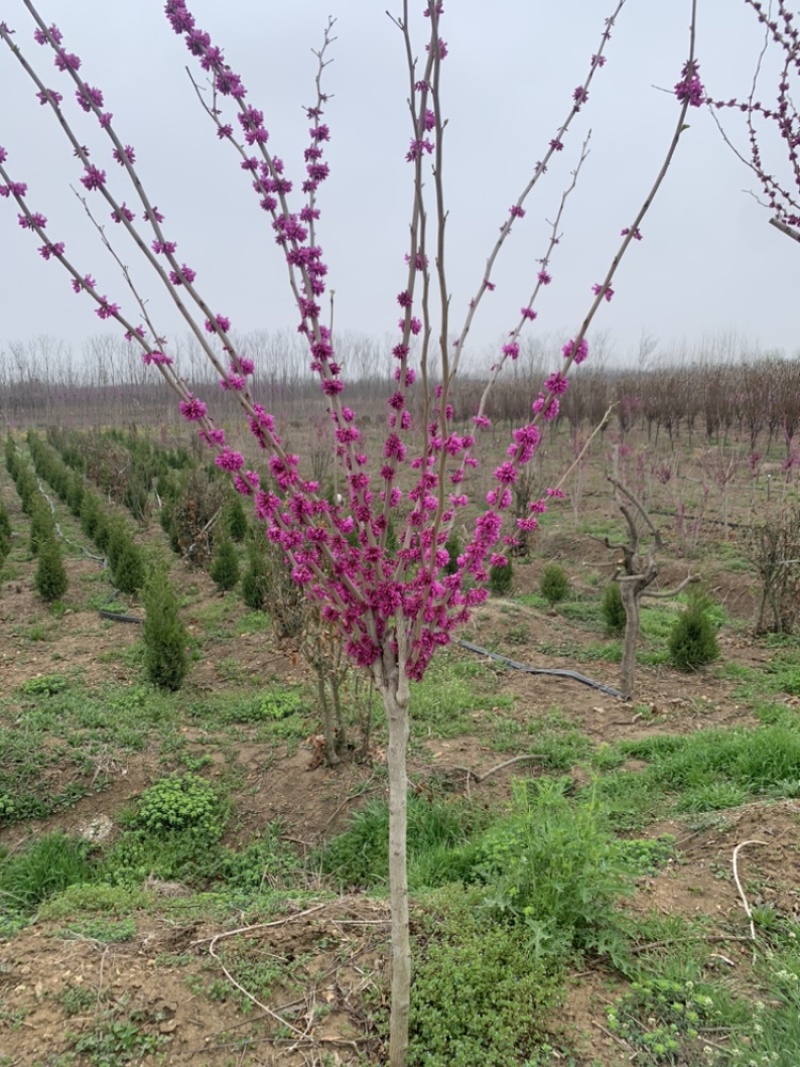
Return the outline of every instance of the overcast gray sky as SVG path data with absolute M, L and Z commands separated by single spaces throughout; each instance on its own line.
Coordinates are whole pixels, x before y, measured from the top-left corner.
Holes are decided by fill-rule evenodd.
M 314 48 L 330 13 L 338 18 L 327 76 L 331 177 L 321 188 L 319 237 L 336 294 L 336 325 L 382 338 L 395 332 L 411 197 L 411 168 L 404 160 L 410 134 L 402 37 L 384 13 L 388 0 L 306 0 L 258 4 L 250 0 L 197 0 L 189 6 L 248 86 L 250 102 L 264 110 L 272 150 L 283 158 L 299 189 L 308 124 L 300 105 L 313 102 Z M 41 0 L 42 16 L 60 25 L 66 48 L 81 55 L 88 83 L 101 87 L 121 138 L 135 147 L 140 173 L 182 258 L 197 270 L 197 283 L 213 308 L 230 317 L 236 330 L 295 328 L 297 320 L 270 227 L 229 146 L 218 143 L 183 70 L 191 57 L 167 23 L 160 0 L 72 0 L 67 4 Z M 754 182 L 721 141 L 707 113 L 693 110 L 672 171 L 615 281 L 616 297 L 602 312 L 596 327 L 607 332 L 616 362 L 633 359 L 643 333 L 659 339 L 661 352 L 735 334 L 743 342 L 796 354 L 798 342 L 800 248 L 768 225 L 768 215 L 746 192 Z M 498 288 L 484 302 L 472 335 L 472 352 L 488 352 L 514 324 L 533 284 L 551 218 L 586 131 L 592 128 L 591 153 L 563 226 L 563 236 L 531 335 L 575 332 L 618 244 L 619 229 L 629 224 L 661 163 L 676 115 L 676 98 L 658 89 L 675 84 L 687 51 L 689 0 L 628 0 L 578 125 L 517 224 L 494 276 Z M 454 324 L 459 324 L 500 225 L 567 111 L 572 90 L 583 78 L 611 5 L 594 0 L 448 0 L 441 29 L 451 51 L 444 65 L 449 262 Z M 80 269 L 95 275 L 101 290 L 134 314 L 128 291 L 69 188 L 82 173 L 48 110 L 39 106 L 30 83 L 4 47 L 0 53 L 0 137 L 12 176 L 29 184 L 29 205 L 48 216 L 50 240 L 62 240 Z M 35 239 L 18 228 L 14 204 L 0 200 L 0 345 L 47 332 L 75 345 L 104 329 L 87 299 L 74 295 L 63 270 L 38 258 Z M 761 40 L 754 18 L 741 0 L 699 0 L 698 54 L 703 81 L 716 96 L 746 94 Z M 32 24 L 20 0 L 2 0 L 2 14 L 52 87 L 64 90 L 66 79 L 31 40 Z M 72 107 L 76 130 L 121 192 L 122 180 L 92 119 Z M 183 331 L 143 268 L 121 247 L 164 332 Z M 420 53 L 427 20 L 417 21 Z M 736 115 L 728 123 L 743 144 Z

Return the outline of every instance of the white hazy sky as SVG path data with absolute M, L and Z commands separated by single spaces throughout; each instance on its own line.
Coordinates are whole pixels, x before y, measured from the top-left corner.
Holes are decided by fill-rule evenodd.
M 338 17 L 328 72 L 331 177 L 321 188 L 319 237 L 336 294 L 336 326 L 384 338 L 396 329 L 411 197 L 411 167 L 403 161 L 410 135 L 403 40 L 384 12 L 388 0 L 294 0 L 288 3 L 196 0 L 189 6 L 249 88 L 249 101 L 264 110 L 272 150 L 282 157 L 299 190 L 308 125 L 300 105 L 313 103 L 314 56 L 328 14 Z M 60 25 L 66 48 L 81 55 L 88 83 L 101 87 L 121 138 L 135 147 L 143 180 L 208 302 L 240 331 L 293 329 L 297 321 L 269 225 L 230 147 L 217 141 L 183 70 L 192 59 L 165 19 L 161 0 L 40 0 L 43 17 Z M 587 129 L 592 128 L 591 152 L 569 210 L 532 336 L 574 333 L 627 225 L 661 164 L 677 112 L 675 97 L 658 89 L 674 86 L 687 52 L 689 0 L 627 0 L 590 97 L 556 164 L 538 187 L 504 252 L 472 336 L 472 352 L 489 351 L 513 325 L 531 289 L 547 230 Z M 708 115 L 693 109 L 672 170 L 615 282 L 616 297 L 596 322 L 608 335 L 615 361 L 633 360 L 643 333 L 658 339 L 662 353 L 724 335 L 794 355 L 798 348 L 797 245 L 768 225 L 768 215 L 747 192 L 753 179 L 725 147 Z M 500 225 L 568 109 L 573 87 L 581 83 L 611 4 L 594 0 L 448 0 L 441 29 L 451 51 L 444 65 L 449 262 L 454 326 L 459 325 Z M 4 47 L 0 52 L 0 137 L 12 176 L 29 184 L 29 205 L 48 216 L 50 240 L 63 240 L 79 269 L 94 274 L 102 291 L 134 313 L 125 285 L 69 189 L 82 173 L 50 112 L 36 103 L 33 86 Z M 11 201 L 0 201 L 0 356 L 5 343 L 48 333 L 78 348 L 87 337 L 106 329 L 57 264 L 39 259 L 36 240 L 19 229 Z M 699 0 L 698 52 L 703 80 L 716 96 L 746 95 L 761 39 L 754 17 L 741 0 Z M 2 0 L 2 14 L 50 86 L 67 91 L 49 56 L 31 42 L 32 23 L 21 0 Z M 113 191 L 132 202 L 93 120 L 71 106 L 76 131 L 114 181 Z M 123 252 L 166 333 L 185 331 L 123 245 Z M 413 3 L 421 54 L 427 21 L 416 17 L 423 0 Z M 728 114 L 728 126 L 743 144 L 738 116 Z

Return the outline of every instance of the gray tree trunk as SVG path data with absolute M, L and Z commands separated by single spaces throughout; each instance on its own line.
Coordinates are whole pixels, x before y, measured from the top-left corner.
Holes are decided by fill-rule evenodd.
M 406 847 L 407 827 L 407 782 L 406 763 L 409 732 L 409 700 L 408 683 L 401 668 L 400 684 L 380 687 L 389 727 L 388 765 L 389 783 L 389 861 L 391 920 L 391 997 L 389 1067 L 406 1067 L 408 1053 L 411 967 Z
M 638 640 L 640 624 L 640 594 L 637 588 L 637 580 L 623 580 L 619 581 L 621 599 L 625 610 L 626 618 L 623 647 L 623 654 L 621 672 L 621 691 L 626 698 L 632 699 L 634 695 L 636 663 L 636 649 Z

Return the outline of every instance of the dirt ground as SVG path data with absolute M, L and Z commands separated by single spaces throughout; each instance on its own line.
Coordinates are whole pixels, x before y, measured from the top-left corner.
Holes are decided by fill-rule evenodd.
M 220 1067 L 236 1064 L 360 1064 L 381 1062 L 382 1048 L 364 1037 L 364 990 L 378 991 L 374 975 L 386 969 L 387 905 L 366 896 L 343 897 L 312 905 L 288 898 L 284 914 L 237 933 L 237 915 L 197 921 L 182 886 L 154 885 L 164 907 L 134 910 L 135 932 L 127 941 L 112 944 L 69 930 L 63 921 L 39 922 L 0 945 L 0 1064 L 17 1067 L 92 1063 L 89 1058 L 62 1059 L 71 1045 L 68 1033 L 80 1033 L 100 1012 L 133 1014 L 164 1042 L 134 1062 L 187 1063 Z M 649 828 L 648 835 L 671 834 L 677 839 L 675 859 L 658 875 L 642 879 L 628 907 L 639 912 L 712 919 L 716 964 L 727 973 L 749 975 L 752 962 L 747 915 L 732 873 L 757 889 L 748 904 L 768 903 L 800 922 L 800 802 L 783 801 L 717 812 L 702 829 L 691 829 L 685 820 L 670 820 Z M 515 697 L 513 715 L 524 723 L 555 708 L 595 744 L 757 722 L 750 709 L 734 699 L 735 686 L 703 672 L 687 675 L 645 666 L 639 668 L 636 701 L 624 702 L 573 680 L 508 671 L 497 674 L 499 693 Z M 343 827 L 357 804 L 384 788 L 373 772 L 383 754 L 375 748 L 373 765 L 319 766 L 308 743 L 281 754 L 249 737 L 246 726 L 236 752 L 247 801 L 238 805 L 233 840 L 242 842 L 279 819 L 285 838 L 303 854 Z M 96 608 L 69 608 L 60 619 L 46 617 L 23 572 L 0 593 L 0 693 L 9 694 L 28 679 L 55 671 L 64 662 L 89 686 L 111 681 L 130 686 L 136 674 L 117 654 L 137 641 L 137 627 L 102 620 Z M 595 639 L 557 614 L 550 616 L 515 602 L 493 601 L 476 615 L 463 637 L 480 645 L 500 641 L 509 628 L 525 629 L 504 652 L 531 666 L 572 669 L 611 687 L 618 683 L 616 665 L 581 658 L 580 647 Z M 630 1048 L 604 1026 L 614 989 L 600 967 L 574 976 L 552 1035 L 567 1035 L 578 1051 L 574 1067 L 618 1067 L 635 1061 Z M 163 773 L 156 751 L 142 751 L 103 769 L 108 786 L 50 819 L 0 829 L 0 843 L 13 849 L 34 835 L 56 828 L 77 833 L 93 820 L 115 820 L 122 805 Z M 426 739 L 415 749 L 410 768 L 412 781 L 446 777 L 459 789 L 495 802 L 508 796 L 514 764 L 478 783 L 468 772 L 482 773 L 507 760 L 474 735 L 448 739 Z M 250 1003 L 224 968 L 224 945 L 233 937 L 255 955 L 299 962 L 291 986 L 271 993 L 269 1003 Z M 517 568 L 516 592 L 535 591 L 542 565 L 549 560 L 568 563 L 576 587 L 610 563 L 608 549 L 586 537 L 555 533 L 542 539 L 537 563 Z M 244 677 L 302 681 L 305 672 L 295 653 L 263 634 L 242 634 L 231 653 Z M 709 590 L 735 620 L 752 619 L 758 594 L 751 578 L 706 563 Z M 722 659 L 757 668 L 767 666 L 773 654 L 741 625 L 721 632 Z M 219 664 L 210 653 L 193 667 L 192 685 L 200 692 L 225 685 Z M 72 588 L 89 589 L 97 578 L 98 562 L 75 556 L 68 560 Z M 192 609 L 198 615 L 219 597 L 208 578 L 188 569 L 184 578 L 200 588 Z M 64 997 L 73 989 L 90 991 L 83 1007 L 65 1021 Z M 687 575 L 687 563 L 673 559 L 662 568 L 665 587 Z M 575 652 L 568 660 L 541 651 L 559 638 L 564 635 Z M 190 745 L 204 741 L 200 726 L 182 728 Z M 274 1025 L 285 1012 L 294 1020 L 288 1034 Z M 202 993 L 209 983 L 223 980 L 216 1000 Z M 328 1005 L 321 1023 L 311 1023 L 313 1006 Z M 203 747 L 220 766 L 226 753 Z M 42 640 L 27 639 L 35 627 L 45 628 Z M 800 698 L 786 696 L 785 705 L 800 710 Z M 13 511 L 13 496 L 6 486 L 3 497 Z

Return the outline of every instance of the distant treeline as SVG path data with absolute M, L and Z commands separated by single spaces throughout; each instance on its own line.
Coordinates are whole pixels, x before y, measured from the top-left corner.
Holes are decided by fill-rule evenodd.
M 652 439 L 664 434 L 672 440 L 684 433 L 716 440 L 734 437 L 755 445 L 782 442 L 788 446 L 800 427 L 800 360 L 770 356 L 715 362 L 654 363 L 634 369 L 616 369 L 590 360 L 573 370 L 570 388 L 562 398 L 560 420 L 575 428 L 598 425 L 610 407 L 613 423 L 622 434 L 641 428 Z M 79 367 L 68 349 L 45 337 L 0 354 L 0 424 L 20 429 L 53 425 L 95 426 L 126 422 L 157 426 L 181 421 L 172 393 L 125 343 L 104 336 L 94 341 Z M 240 348 L 255 360 L 254 397 L 290 425 L 325 420 L 325 401 L 310 374 L 300 337 L 256 334 L 243 339 Z M 364 423 L 381 421 L 386 413 L 385 399 L 394 389 L 390 348 L 360 337 L 340 340 L 347 375 L 346 398 Z M 486 412 L 496 421 L 516 425 L 528 419 L 533 401 L 560 359 L 533 345 L 494 385 Z M 219 422 L 237 418 L 236 399 L 220 390 L 200 352 L 187 344 L 177 352 L 192 392 L 208 401 Z M 458 380 L 450 396 L 457 422 L 467 424 L 479 405 L 487 380 L 476 374 L 466 374 Z

